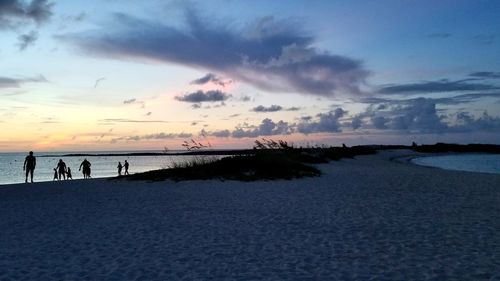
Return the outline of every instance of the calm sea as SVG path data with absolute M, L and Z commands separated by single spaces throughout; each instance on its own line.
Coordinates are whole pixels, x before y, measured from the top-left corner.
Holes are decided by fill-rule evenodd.
M 475 172 L 491 173 L 495 173 L 500 174 L 500 154 L 458 154 L 456 155 L 430 156 L 426 157 L 422 157 L 414 158 L 412 162 L 419 165 L 435 167 L 451 170 L 455 170 Z
M 123 164 L 126 159 L 130 165 L 129 170 L 130 174 L 169 167 L 174 163 L 180 163 L 191 160 L 195 157 L 210 157 L 214 158 L 219 156 L 122 156 L 60 156 L 67 154 L 83 153 L 94 154 L 118 154 L 137 153 L 137 151 L 105 152 L 101 151 L 99 152 L 71 152 L 35 153 L 37 163 L 34 175 L 34 182 L 48 181 L 52 181 L 54 173 L 53 169 L 57 166 L 58 160 L 61 158 L 72 171 L 73 179 L 79 179 L 83 178 L 82 172 L 78 170 L 81 163 L 85 158 L 91 163 L 92 178 L 97 178 L 117 176 L 117 166 L 119 161 Z M 23 170 L 23 162 L 28 153 L 0 153 L 0 185 L 5 184 L 20 183 L 24 182 L 25 174 Z M 162 152 L 160 151 L 146 151 L 149 152 Z

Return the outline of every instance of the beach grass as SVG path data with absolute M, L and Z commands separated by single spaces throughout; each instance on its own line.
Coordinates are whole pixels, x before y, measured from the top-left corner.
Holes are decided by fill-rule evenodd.
M 200 180 L 213 179 L 246 181 L 288 179 L 319 176 L 322 172 L 310 164 L 325 163 L 343 158 L 351 158 L 357 155 L 373 154 L 377 150 L 367 147 L 302 147 L 296 148 L 284 141 L 263 140 L 257 141 L 251 154 L 224 157 L 220 159 L 201 157 L 196 157 L 189 161 L 180 163 L 175 163 L 169 168 L 134 174 L 126 178 L 132 180 L 146 180 L 157 181 L 169 179 L 176 181 L 189 180 Z

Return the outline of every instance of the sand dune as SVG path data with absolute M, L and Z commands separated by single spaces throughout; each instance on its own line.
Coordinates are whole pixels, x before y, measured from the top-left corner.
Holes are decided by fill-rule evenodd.
M 500 175 L 448 171 L 392 161 L 388 159 L 406 152 L 386 152 L 376 155 L 364 156 L 318 166 L 324 173 L 322 177 L 283 181 L 237 182 L 233 181 L 139 182 L 100 179 L 96 180 L 12 185 L 0 187 L 0 280 L 166 280 L 181 279 L 282 280 L 286 279 L 357 280 L 441 280 L 445 279 L 474 280 L 500 279 Z

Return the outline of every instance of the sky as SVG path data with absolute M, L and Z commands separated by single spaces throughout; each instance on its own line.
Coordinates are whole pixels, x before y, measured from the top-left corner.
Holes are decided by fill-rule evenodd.
M 0 151 L 73 151 L 182 149 L 183 142 L 194 140 L 215 149 L 250 148 L 257 139 L 285 140 L 297 146 L 434 143 L 500 143 L 500 1 L 476 0 L 407 1 L 401 0 L 359 1 L 355 0 L 253 1 L 220 0 L 202 1 L 107 0 L 63 1 L 37 0 L 0 0 Z

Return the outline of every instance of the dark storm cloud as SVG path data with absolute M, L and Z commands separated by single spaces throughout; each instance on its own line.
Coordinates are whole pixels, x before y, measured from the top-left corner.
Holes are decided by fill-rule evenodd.
M 183 95 L 184 96 L 176 96 L 175 99 L 179 101 L 192 103 L 209 102 L 213 102 L 224 101 L 228 99 L 231 95 L 229 95 L 221 91 L 217 90 L 212 90 L 204 92 L 200 90 L 195 92 Z
M 27 83 L 29 83 L 48 82 L 47 80 L 44 76 L 40 75 L 41 76 L 30 78 L 17 78 L 1 77 L 0 75 L 0 89 L 3 88 L 19 88 L 22 84 Z
M 398 94 L 402 95 L 423 94 L 427 94 L 439 92 L 447 92 L 470 91 L 476 91 L 491 90 L 500 89 L 500 87 L 495 85 L 490 84 L 478 83 L 470 82 L 471 79 L 467 79 L 455 81 L 451 81 L 447 79 L 444 79 L 436 81 L 427 81 L 416 83 L 403 84 L 393 85 L 388 85 L 383 87 L 379 89 L 378 93 L 383 94 Z
M 183 29 L 158 22 L 142 20 L 123 14 L 115 15 L 114 21 L 117 26 L 108 26 L 84 33 L 61 35 L 60 39 L 77 44 L 85 51 L 102 56 L 118 59 L 141 59 L 154 60 L 180 64 L 210 70 L 250 84 L 261 89 L 278 92 L 294 92 L 327 96 L 333 96 L 339 93 L 360 94 L 360 86 L 364 84 L 368 73 L 360 61 L 348 57 L 336 55 L 316 49 L 314 38 L 297 24 L 290 20 L 277 21 L 272 17 L 261 18 L 244 28 L 236 29 L 234 24 L 223 23 L 219 20 L 211 22 L 201 18 L 194 12 L 186 11 L 186 28 Z
M 49 20 L 52 15 L 52 11 L 53 3 L 50 3 L 46 0 L 33 0 L 29 2 L 17 0 L 0 0 L 0 29 L 5 28 L 16 28 L 17 26 L 26 22 L 33 22 L 39 25 Z
M 479 72 L 474 72 L 468 75 L 472 77 L 483 78 L 500 79 L 500 72 L 494 72 L 483 71 Z
M 264 105 L 260 105 L 250 110 L 254 112 L 275 112 L 283 110 L 283 107 L 278 105 L 272 105 L 268 107 L 262 106 Z
M 35 32 L 34 30 L 27 34 L 22 34 L 18 36 L 18 43 L 19 49 L 20 51 L 24 51 L 28 46 L 34 45 L 35 42 L 38 38 L 38 32 Z

